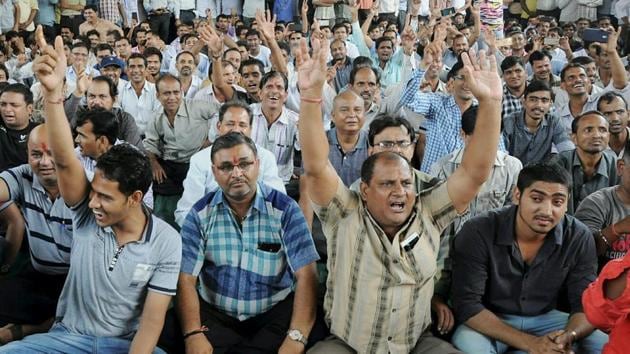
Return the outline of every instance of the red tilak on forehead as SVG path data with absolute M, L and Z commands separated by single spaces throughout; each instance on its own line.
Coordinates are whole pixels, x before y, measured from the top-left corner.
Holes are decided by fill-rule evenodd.
M 41 147 L 44 152 L 49 150 L 48 149 L 48 148 L 46 143 L 41 143 Z
M 238 165 L 239 163 L 239 158 L 235 156 L 234 158 L 233 156 L 233 163 L 234 165 Z

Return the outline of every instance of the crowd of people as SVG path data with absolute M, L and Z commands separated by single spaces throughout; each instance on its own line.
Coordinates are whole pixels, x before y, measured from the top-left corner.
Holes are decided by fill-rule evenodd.
M 204 0 L 0 0 L 0 353 L 508 353 L 624 353 L 629 343 L 630 290 L 627 280 L 630 263 L 630 65 L 630 0 Z

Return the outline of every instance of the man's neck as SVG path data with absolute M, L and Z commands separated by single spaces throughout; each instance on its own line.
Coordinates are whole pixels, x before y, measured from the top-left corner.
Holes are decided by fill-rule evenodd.
M 59 188 L 57 183 L 46 183 L 40 179 L 39 180 L 40 184 L 43 186 L 49 197 L 51 201 L 52 201 L 56 200 L 59 195 Z
M 255 57 L 259 55 L 260 53 L 260 46 L 259 46 L 257 47 L 255 48 L 257 49 L 251 50 L 249 52 L 250 57 Z
M 516 88 L 514 88 L 507 86 L 509 92 L 516 97 L 519 98 L 523 95 L 524 91 L 525 91 L 526 85 L 524 82 L 522 85 Z
M 512 56 L 516 56 L 521 57 L 525 55 L 526 53 L 523 46 L 523 48 L 516 49 L 512 49 Z
M 192 75 L 185 76 L 181 75 L 180 76 L 179 78 L 183 86 L 187 86 L 191 84 L 192 80 Z
M 263 114 L 269 125 L 273 124 L 281 115 L 282 113 L 282 105 L 279 109 L 275 108 L 272 108 L 264 106 L 261 106 L 261 110 Z
M 228 205 L 235 215 L 234 216 L 238 218 L 237 222 L 241 223 L 245 218 L 254 201 L 255 196 L 257 192 L 257 189 L 255 189 L 251 196 L 247 200 L 241 201 L 237 201 L 233 200 L 224 193 L 223 195 Z
M 614 134 L 610 134 L 609 145 L 612 150 L 617 154 L 619 154 L 624 148 L 628 139 L 628 131 L 626 127 L 624 127 L 620 133 Z
M 344 153 L 351 151 L 355 148 L 358 142 L 360 135 L 360 131 L 347 132 L 336 129 L 337 137 L 338 142 Z
M 576 117 L 581 114 L 585 105 L 588 100 L 588 95 L 585 93 L 581 94 L 575 95 L 570 95 L 569 98 L 569 107 L 572 117 Z
M 536 132 L 540 126 L 542 122 L 542 119 L 536 120 L 529 117 L 525 111 L 524 115 L 524 119 L 526 128 L 532 133 Z
M 472 99 L 464 100 L 459 98 L 455 96 L 454 99 L 460 110 L 460 112 L 464 112 L 469 108 L 472 106 L 473 101 Z
M 114 232 L 118 246 L 121 246 L 131 242 L 140 240 L 145 229 L 148 220 L 147 216 L 142 209 L 141 205 L 129 210 L 124 219 L 111 226 Z
M 583 150 L 579 148 L 576 148 L 576 152 L 581 163 L 581 165 L 585 175 L 590 178 L 594 175 L 597 167 L 601 160 L 603 154 L 602 152 L 594 153 L 590 153 Z
M 96 27 L 99 22 L 100 22 L 100 18 L 96 18 L 91 22 L 88 21 L 89 24 L 95 27 Z
M 175 117 L 179 108 L 178 106 L 178 109 L 173 111 L 166 110 L 164 111 L 168 119 L 171 124 L 171 126 L 174 122 Z M 180 105 L 181 107 L 181 104 Z
M 608 69 L 604 69 L 600 67 L 598 72 L 599 74 L 600 81 L 605 85 L 607 85 L 609 82 L 612 76 L 612 71 Z
M 139 95 L 140 97 L 143 88 L 145 84 L 146 80 L 143 79 L 141 82 L 137 82 L 131 81 L 131 85 L 135 91 L 138 97 Z

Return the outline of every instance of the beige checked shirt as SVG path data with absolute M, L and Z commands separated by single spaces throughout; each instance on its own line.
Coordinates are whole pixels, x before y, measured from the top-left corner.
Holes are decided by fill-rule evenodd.
M 314 205 L 314 209 L 321 221 L 327 239 L 328 255 L 327 267 L 329 271 L 324 306 L 327 321 L 333 334 L 339 337 L 359 353 L 409 353 L 415 346 L 421 335 L 431 323 L 430 302 L 434 288 L 433 277 L 436 271 L 436 261 L 440 243 L 440 233 L 458 215 L 448 195 L 445 181 L 420 192 L 417 198 L 415 211 L 391 242 L 370 215 L 359 194 L 348 189 L 340 179 L 336 194 L 330 204 L 325 207 Z M 419 234 L 419 240 L 412 249 L 405 251 L 401 245 L 401 241 Z

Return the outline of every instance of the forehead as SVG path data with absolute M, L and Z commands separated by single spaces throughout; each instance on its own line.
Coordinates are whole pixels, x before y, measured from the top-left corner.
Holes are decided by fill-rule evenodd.
M 81 125 L 76 127 L 77 132 L 80 132 L 84 134 L 89 134 L 93 132 L 93 123 L 90 121 L 86 121 Z
M 578 130 L 580 130 L 591 127 L 607 127 L 608 123 L 606 119 L 605 118 L 595 114 L 591 114 L 581 118 L 578 122 Z
M 340 49 L 345 47 L 344 43 L 341 41 L 336 41 L 331 44 L 331 48 Z
M 249 125 L 249 116 L 246 110 L 240 107 L 229 107 L 224 116 L 224 120 L 237 121 L 241 122 L 246 121 Z
M 158 86 L 160 92 L 169 91 L 179 91 L 180 89 L 180 83 L 176 80 L 172 79 L 169 79 L 165 80 L 161 80 Z
M 569 192 L 567 186 L 560 183 L 540 181 L 534 181 L 529 187 L 525 188 L 524 193 L 527 194 L 532 193 L 549 195 L 550 196 L 562 196 L 567 197 Z
M 347 94 L 349 95 L 341 95 L 337 97 L 334 101 L 335 107 L 346 107 L 348 106 L 363 107 L 364 105 L 363 99 L 360 96 L 356 95 L 351 95 Z
M 276 86 L 280 86 L 284 87 L 284 80 L 281 78 L 277 76 L 272 76 L 274 77 L 271 77 L 266 81 L 265 86 L 271 86 L 269 85 Z
M 544 97 L 550 98 L 551 96 L 550 92 L 542 90 L 543 91 L 537 91 L 529 93 L 527 96 Z
M 71 52 L 74 53 L 83 52 L 81 53 L 86 53 L 88 52 L 87 48 L 83 47 L 76 47 L 72 48 Z
M 88 87 L 88 93 L 97 94 L 105 94 L 109 95 L 109 86 L 106 82 L 98 81 L 93 81 Z
M 128 60 L 128 65 L 144 65 L 144 60 L 141 58 L 132 58 Z
M 119 188 L 119 183 L 110 179 L 106 178 L 104 174 L 101 170 L 97 168 L 94 173 L 94 177 L 91 183 L 91 187 L 94 192 L 111 196 L 118 194 L 122 194 Z
M 259 65 L 248 65 L 243 67 L 242 66 L 242 70 L 243 74 L 247 73 L 249 74 L 258 73 L 260 74 L 261 72 L 258 66 Z
M 565 75 L 566 76 L 581 75 L 579 74 L 586 75 L 586 72 L 584 68 L 580 67 L 571 67 L 566 70 Z
M 373 173 L 372 180 L 381 180 L 404 179 L 412 179 L 412 173 L 408 163 L 402 157 L 402 156 L 398 159 L 393 160 L 385 159 L 380 159 L 375 163 Z
M 225 163 L 233 163 L 240 160 L 247 160 L 254 159 L 254 153 L 248 145 L 244 144 L 240 144 L 230 148 L 226 148 L 216 151 L 213 158 L 214 164 L 218 165 Z
M 19 103 L 23 103 L 25 102 L 25 98 L 23 94 L 14 92 L 3 92 L 0 96 L 0 101 L 6 102 Z
M 402 126 L 388 127 L 384 129 L 380 132 L 374 136 L 374 144 L 386 140 L 397 141 L 410 138 L 410 135 L 406 127 Z
M 600 105 L 603 109 L 605 107 L 611 109 L 617 109 L 621 108 L 626 109 L 626 104 L 620 97 L 614 96 L 610 102 L 607 102 L 603 100 L 601 101 Z
M 194 59 L 194 57 L 189 53 L 182 53 L 177 59 L 178 62 L 185 61 L 193 61 Z
M 355 81 L 363 81 L 376 82 L 376 77 L 373 71 L 369 68 L 364 68 L 357 71 L 357 72 L 355 76 Z
M 524 70 L 524 68 L 521 64 L 516 64 L 504 70 L 504 72 L 511 71 L 515 71 L 522 70 L 520 71 Z

